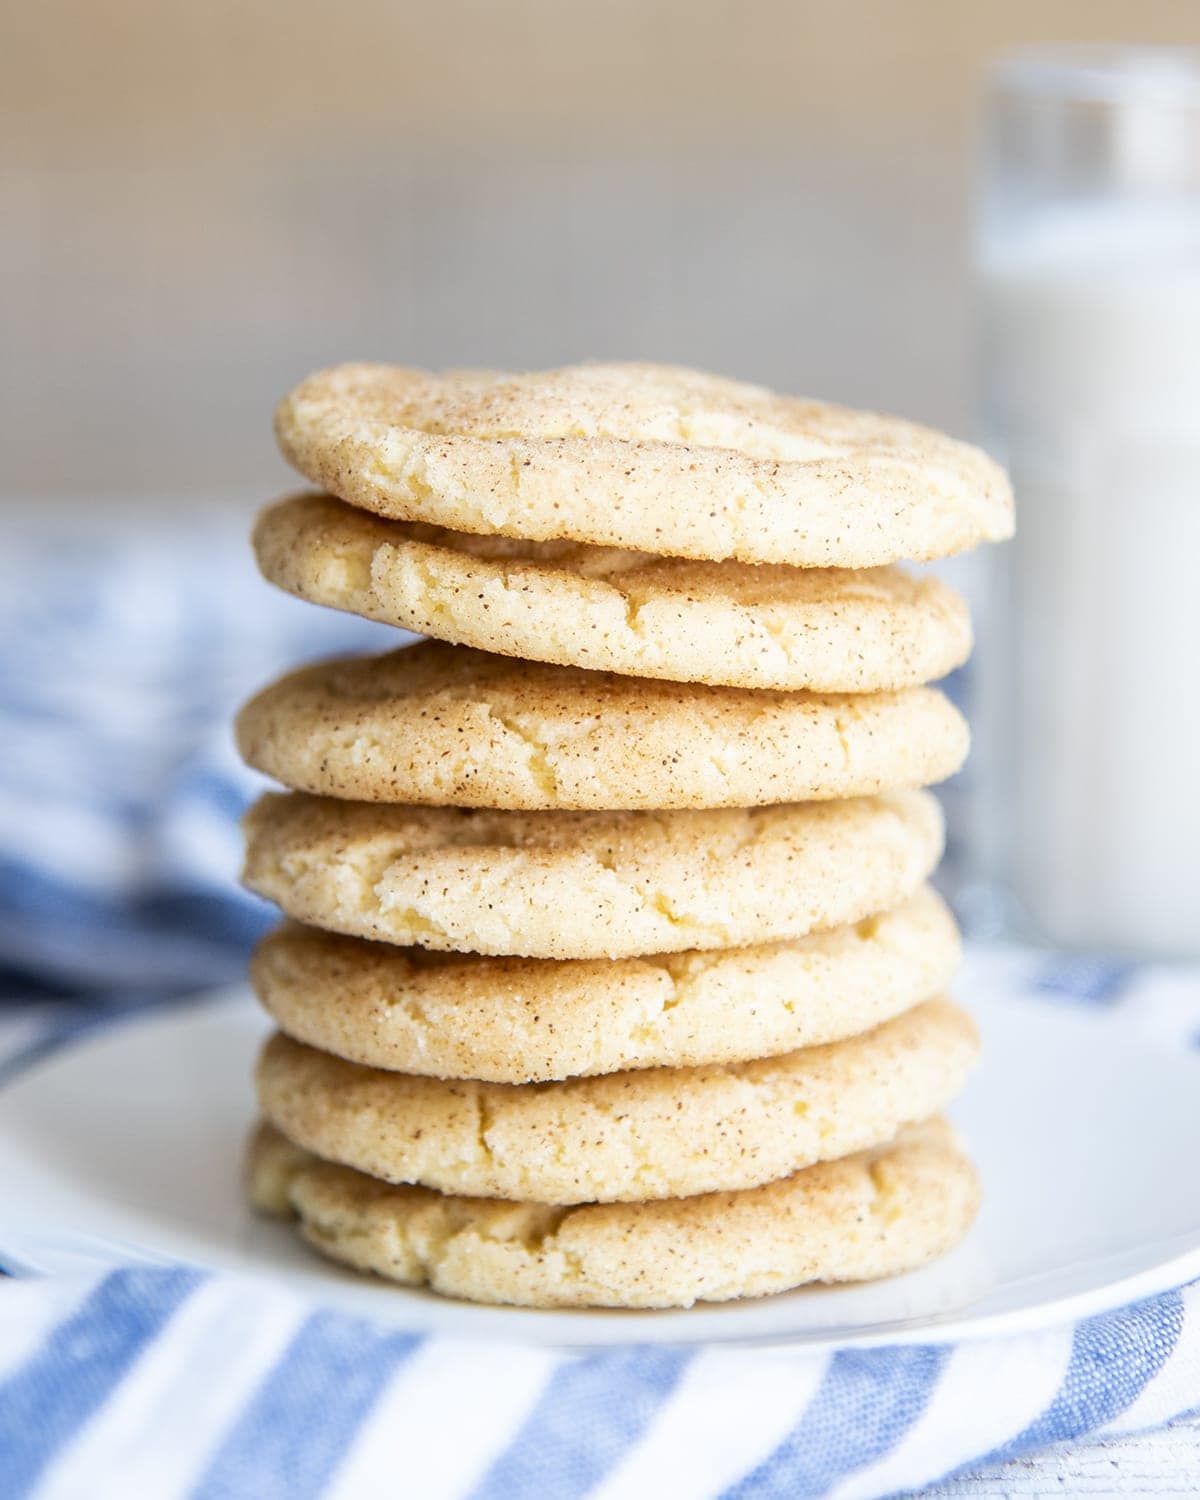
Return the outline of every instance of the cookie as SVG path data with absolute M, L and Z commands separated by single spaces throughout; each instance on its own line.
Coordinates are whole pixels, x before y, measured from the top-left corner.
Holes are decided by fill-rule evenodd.
M 256 523 L 253 546 L 265 578 L 301 598 L 442 639 L 519 658 L 675 681 L 765 689 L 862 693 L 895 690 L 935 680 L 964 662 L 973 643 L 966 604 L 950 587 L 931 576 L 914 577 L 895 567 L 849 570 L 697 561 L 566 542 L 531 542 L 382 519 L 327 496 L 296 495 L 265 509 Z
M 500 812 L 339 802 L 302 793 L 266 794 L 246 814 L 245 884 L 299 921 L 331 931 L 431 949 L 558 959 L 639 956 L 653 953 L 744 946 L 793 938 L 888 911 L 919 889 L 940 858 L 944 832 L 939 804 L 927 791 L 901 791 L 870 798 L 747 809 L 664 812 Z
M 449 1193 L 557 1204 L 684 1197 L 715 1190 L 745 1189 L 891 1139 L 902 1125 L 930 1117 L 961 1091 L 979 1046 L 972 1021 L 947 1000 L 930 1000 L 859 1036 L 770 1058 L 694 1069 L 657 1068 L 548 1083 L 518 1085 L 435 1079 L 368 1068 L 319 1052 L 277 1032 L 264 1047 L 256 1076 L 261 1113 L 291 1140 L 317 1155 L 393 1183 L 421 1184 Z
M 364 801 L 510 809 L 660 809 L 728 807 L 849 797 L 941 781 L 961 767 L 970 740 L 964 719 L 943 694 L 927 686 L 865 696 L 821 695 L 672 684 L 506 658 L 438 642 L 426 642 L 380 656 L 338 659 L 304 667 L 267 688 L 243 708 L 235 726 L 240 751 L 250 765 L 298 791 Z
M 296 1145 L 265 1121 L 261 1121 L 250 1135 L 243 1163 L 243 1184 L 247 1200 L 260 1213 L 276 1217 L 288 1217 L 291 1213 L 290 1193 L 295 1179 L 304 1170 L 319 1164 L 313 1155 Z
M 261 942 L 251 962 L 251 981 L 261 1002 L 283 1032 L 313 1047 L 360 1064 L 413 1074 L 517 1084 L 651 1067 L 683 1067 L 744 1061 L 838 1040 L 867 1030 L 946 988 L 958 963 L 959 943 L 954 920 L 938 896 L 928 887 L 890 913 L 790 942 L 727 950 L 616 960 L 552 960 L 470 957 L 388 946 L 286 923 Z
M 810 1283 L 860 1281 L 912 1270 L 946 1252 L 966 1234 L 979 1206 L 977 1176 L 952 1129 L 941 1119 L 909 1128 L 883 1147 L 808 1168 L 759 1188 L 673 1200 L 567 1208 L 445 1196 L 425 1188 L 388 1186 L 345 1167 L 300 1157 L 267 1126 L 251 1142 L 247 1174 L 251 1201 L 266 1212 L 294 1214 L 311 1245 L 338 1262 L 406 1285 L 429 1285 L 435 1292 L 478 1302 L 537 1307 L 667 1308 L 772 1294 Z
M 276 433 L 285 457 L 309 480 L 345 501 L 390 518 L 537 541 L 564 539 L 681 557 L 853 568 L 941 557 L 1012 534 L 1012 495 L 1002 470 L 978 450 L 907 421 L 774 394 L 762 388 L 671 366 L 613 362 L 519 375 L 473 372 L 436 374 L 385 365 L 351 364 L 314 374 L 290 393 L 276 410 Z

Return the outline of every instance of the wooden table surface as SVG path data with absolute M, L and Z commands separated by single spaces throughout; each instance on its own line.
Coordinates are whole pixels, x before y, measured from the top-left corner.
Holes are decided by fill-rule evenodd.
M 954 1497 L 958 1500 L 1000 1500 L 1004 1497 L 1094 1496 L 1188 1496 L 1200 1494 L 1200 1410 L 1159 1431 L 1094 1443 L 1061 1446 L 1024 1459 L 1018 1459 L 936 1487 L 926 1493 L 936 1497 Z

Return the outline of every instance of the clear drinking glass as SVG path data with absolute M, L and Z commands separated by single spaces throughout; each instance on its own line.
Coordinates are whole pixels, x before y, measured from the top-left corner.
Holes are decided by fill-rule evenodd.
M 978 797 L 973 816 L 974 916 L 1064 945 L 1136 952 L 1200 955 L 1200 53 L 1123 49 L 1044 49 L 1009 57 L 993 71 L 986 110 L 977 221 L 984 439 L 1012 473 L 1018 505 L 1018 538 L 1003 554 L 981 634 L 976 711 Z

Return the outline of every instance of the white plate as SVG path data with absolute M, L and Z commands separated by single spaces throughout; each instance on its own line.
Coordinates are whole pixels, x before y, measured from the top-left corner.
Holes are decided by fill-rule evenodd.
M 249 1077 L 252 1055 L 267 1025 L 243 990 L 169 1012 L 132 1019 L 45 1060 L 0 1090 L 0 1265 L 16 1273 L 60 1273 L 123 1264 L 174 1261 L 268 1275 L 346 1309 L 425 1331 L 580 1347 L 624 1342 L 757 1342 L 822 1347 L 944 1340 L 1044 1326 L 1108 1308 L 1200 1275 L 1200 1175 L 1194 1168 L 1200 1100 L 1200 1057 L 1157 1050 L 1134 1041 L 1123 1026 L 1042 1003 L 994 1001 L 976 1008 L 985 1038 L 984 1063 L 955 1116 L 968 1135 L 985 1183 L 985 1208 L 969 1240 L 945 1260 L 920 1272 L 871 1285 L 803 1290 L 771 1298 L 667 1312 L 543 1312 L 470 1306 L 353 1275 L 318 1259 L 287 1226 L 257 1219 L 242 1205 L 238 1158 L 253 1110 Z

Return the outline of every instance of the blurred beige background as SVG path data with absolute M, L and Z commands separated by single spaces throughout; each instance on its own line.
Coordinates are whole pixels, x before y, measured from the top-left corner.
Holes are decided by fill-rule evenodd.
M 11 503 L 62 496 L 257 498 L 289 482 L 268 435 L 272 401 L 310 367 L 352 356 L 420 363 L 534 366 L 592 355 L 677 359 L 970 430 L 969 172 L 975 103 L 987 57 L 1002 47 L 1047 39 L 1200 43 L 1200 6 L 1192 0 L 906 0 L 841 3 L 513 0 L 167 3 L 157 0 L 0 0 L 0 487 Z

